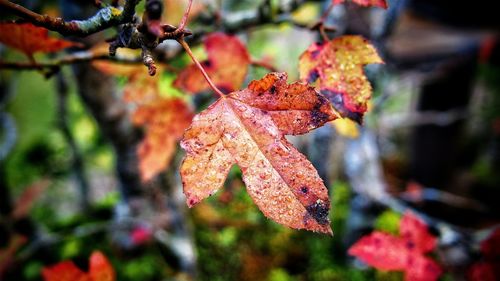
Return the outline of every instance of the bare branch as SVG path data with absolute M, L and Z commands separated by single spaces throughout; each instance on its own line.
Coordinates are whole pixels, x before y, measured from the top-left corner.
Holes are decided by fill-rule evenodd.
M 57 17 L 57 18 L 39 14 L 32 11 L 20 5 L 11 2 L 7 0 L 0 0 L 0 7 L 3 7 L 7 11 L 12 13 L 32 23 L 37 26 L 44 27 L 50 30 L 55 31 L 63 35 L 71 35 L 83 37 L 123 23 L 131 22 L 135 13 L 135 8 L 140 0 L 127 0 L 122 10 L 112 7 L 105 7 L 101 9 L 93 16 L 85 20 L 79 20 L 65 21 L 61 18 Z

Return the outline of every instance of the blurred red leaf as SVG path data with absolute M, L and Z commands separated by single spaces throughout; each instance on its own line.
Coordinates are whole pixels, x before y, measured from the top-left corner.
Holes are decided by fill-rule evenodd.
M 64 261 L 50 267 L 44 267 L 42 270 L 42 275 L 45 281 L 91 281 L 90 277 L 86 273 L 82 271 L 71 261 Z
M 467 274 L 468 280 L 473 281 L 491 281 L 500 279 L 500 228 L 497 228 L 488 238 L 481 242 L 480 248 L 482 255 L 482 260 L 473 264 L 469 269 Z
M 25 244 L 27 240 L 24 236 L 18 235 L 14 235 L 10 240 L 8 245 L 5 249 L 0 249 L 0 280 L 7 269 L 12 263 L 14 261 L 14 257 L 17 251 L 21 246 Z
M 14 23 L 0 23 L 0 42 L 8 46 L 19 50 L 31 58 L 34 53 L 39 52 L 49 53 L 50 52 L 56 52 L 69 47 L 76 46 L 80 46 L 80 43 L 73 42 L 48 36 L 48 30 L 44 28 L 35 26 L 30 23 L 24 23 L 20 24 Z
M 353 2 L 365 7 L 373 6 L 380 7 L 386 9 L 388 8 L 386 0 L 350 0 Z M 332 3 L 335 4 L 339 4 L 345 2 L 345 0 L 332 0 Z
M 327 190 L 317 172 L 309 161 L 286 139 L 284 135 L 303 134 L 337 117 L 327 99 L 306 84 L 302 83 L 287 84 L 287 75 L 283 73 L 270 73 L 260 80 L 252 81 L 248 88 L 222 97 L 194 118 L 190 128 L 186 131 L 181 144 L 186 153 L 181 169 L 181 173 L 187 204 L 191 207 L 214 193 L 221 188 L 232 165 L 238 164 L 242 171 L 247 190 L 255 203 L 266 216 L 277 222 L 296 229 L 304 229 L 332 234 L 328 216 L 330 204 Z
M 245 47 L 237 37 L 220 33 L 212 33 L 205 38 L 204 45 L 209 59 L 201 63 L 206 71 L 217 87 L 226 92 L 231 92 L 240 88 L 244 81 L 250 62 L 250 57 Z M 195 94 L 209 89 L 209 86 L 199 69 L 194 64 L 185 68 L 178 76 L 173 85 L 184 91 Z
M 139 168 L 142 180 L 147 182 L 157 174 L 167 168 L 175 151 L 177 141 L 181 139 L 185 129 L 189 126 L 193 116 L 192 110 L 186 102 L 180 98 L 166 97 L 161 97 L 159 85 L 160 74 L 153 77 L 148 75 L 147 71 L 144 67 L 140 66 L 121 65 L 104 61 L 97 61 L 92 64 L 101 71 L 108 74 L 124 76 L 127 77 L 128 81 L 124 88 L 124 92 L 123 97 L 125 101 L 135 104 L 136 108 L 132 115 L 132 122 L 136 125 L 145 127 L 146 133 L 143 140 L 140 144 L 137 151 L 139 159 Z
M 442 270 L 436 262 L 423 255 L 435 248 L 436 242 L 436 238 L 429 233 L 427 227 L 424 223 L 411 213 L 407 211 L 402 220 L 400 226 L 400 237 L 377 231 L 376 231 L 362 238 L 349 249 L 349 254 L 355 256 L 371 266 L 383 270 L 396 270 L 405 272 L 405 280 L 410 281 L 430 281 L 437 280 L 442 273 Z
M 115 276 L 115 272 L 108 260 L 100 251 L 94 251 L 89 260 L 89 272 L 87 273 L 81 270 L 71 261 L 64 261 L 52 266 L 42 268 L 42 275 L 45 281 L 112 281 L 116 280 Z
M 12 212 L 12 218 L 19 219 L 27 216 L 32 207 L 35 202 L 43 193 L 49 185 L 49 180 L 41 180 L 25 188 L 25 189 L 21 195 L 18 199 Z
M 378 63 L 383 63 L 376 50 L 368 41 L 360 36 L 352 35 L 346 35 L 321 44 L 314 43 L 300 56 L 299 65 L 300 78 L 310 83 L 317 81 L 321 93 L 328 97 L 335 109 L 343 116 L 360 123 L 364 114 L 367 110 L 367 103 L 371 97 L 372 93 L 372 89 L 370 84 L 364 73 L 363 66 L 367 64 Z

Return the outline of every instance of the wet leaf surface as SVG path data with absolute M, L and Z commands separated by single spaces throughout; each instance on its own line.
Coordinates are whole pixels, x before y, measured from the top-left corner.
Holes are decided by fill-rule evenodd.
M 364 113 L 367 111 L 367 104 L 372 94 L 372 88 L 364 73 L 363 66 L 374 63 L 383 63 L 374 47 L 365 39 L 360 36 L 352 35 L 349 35 L 336 38 L 328 42 L 322 44 L 314 43 L 300 56 L 299 65 L 300 78 L 310 83 L 317 81 L 320 92 L 329 98 L 334 108 L 343 116 L 351 119 L 361 124 Z
M 285 73 L 270 73 L 260 80 L 251 82 L 247 89 L 235 92 L 219 99 L 204 111 L 195 116 L 191 126 L 186 132 L 181 144 L 187 154 L 181 166 L 181 174 L 188 206 L 192 206 L 216 192 L 223 184 L 231 166 L 236 164 L 241 168 L 248 193 L 259 208 L 267 217 L 281 224 L 298 229 L 303 229 L 332 234 L 328 217 L 330 203 L 327 190 L 313 165 L 283 136 L 289 134 L 303 134 L 338 117 L 326 99 L 305 83 L 295 83 L 288 85 L 286 81 L 287 77 Z

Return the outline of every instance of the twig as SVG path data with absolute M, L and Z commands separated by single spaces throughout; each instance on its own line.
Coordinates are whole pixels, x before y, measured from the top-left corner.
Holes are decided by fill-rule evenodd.
M 254 66 L 255 66 L 259 67 L 264 68 L 272 72 L 277 72 L 278 70 L 272 65 L 268 62 L 263 60 L 254 60 L 252 59 L 250 63 Z
M 178 40 L 179 44 L 183 47 L 190 57 L 195 64 L 202 73 L 202 74 L 209 85 L 214 91 L 216 93 L 221 97 L 225 96 L 223 92 L 219 89 L 216 86 L 208 75 L 203 67 L 197 59 L 196 59 L 189 46 L 184 40 L 183 38 L 182 38 Z
M 11 2 L 7 0 L 0 0 L 0 7 L 4 7 L 6 11 L 11 12 L 20 17 L 34 24 L 34 25 L 44 27 L 50 30 L 55 31 L 63 35 L 70 35 L 84 37 L 89 35 L 120 24 L 131 22 L 135 13 L 135 8 L 140 0 L 127 0 L 122 11 L 114 7 L 106 7 L 101 9 L 93 16 L 85 20 L 79 20 L 65 21 L 61 18 L 56 18 L 36 13 L 20 5 Z

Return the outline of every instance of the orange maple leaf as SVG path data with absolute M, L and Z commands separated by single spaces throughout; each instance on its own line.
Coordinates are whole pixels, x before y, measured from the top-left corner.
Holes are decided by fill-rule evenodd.
M 380 7 L 386 9 L 387 9 L 388 6 L 386 0 L 350 0 L 353 2 L 365 7 L 373 6 Z M 332 0 L 332 3 L 335 4 L 339 4 L 344 2 L 347 0 Z
M 367 109 L 367 103 L 372 94 L 372 88 L 363 71 L 363 66 L 372 63 L 383 63 L 376 50 L 367 40 L 360 36 L 354 35 L 348 35 L 336 38 L 331 41 L 321 44 L 313 43 L 300 57 L 299 66 L 300 78 L 305 80 L 311 83 L 318 80 L 320 92 L 326 96 L 332 102 L 333 106 L 343 117 L 347 117 L 359 123 L 362 123 L 363 115 Z
M 72 261 L 64 261 L 52 266 L 42 268 L 42 275 L 45 281 L 112 281 L 116 280 L 115 271 L 105 256 L 99 251 L 94 251 L 89 260 L 89 272 L 87 273 L 78 268 Z
M 181 175 L 187 202 L 190 207 L 216 192 L 223 184 L 231 166 L 237 164 L 241 168 L 248 193 L 263 213 L 274 221 L 296 229 L 303 229 L 332 234 L 328 217 L 330 203 L 327 190 L 314 167 L 283 135 L 303 134 L 322 125 L 326 122 L 338 118 L 327 99 L 305 83 L 298 82 L 288 85 L 286 73 L 270 73 L 260 80 L 252 81 L 248 88 L 222 97 L 202 112 L 195 116 L 190 128 L 186 132 L 180 146 L 187 152 L 181 167 Z
M 237 37 L 228 35 L 221 33 L 212 33 L 205 38 L 204 45 L 208 56 L 208 60 L 201 62 L 204 68 L 215 84 L 219 88 L 225 92 L 231 92 L 240 88 L 246 76 L 250 62 L 250 57 L 245 47 Z M 178 76 L 174 82 L 174 86 L 182 90 L 193 94 L 210 89 L 208 84 L 197 66 L 193 64 L 184 69 Z
M 105 73 L 127 77 L 128 81 L 124 88 L 123 99 L 128 102 L 133 103 L 136 107 L 132 115 L 132 122 L 136 125 L 145 127 L 146 133 L 142 142 L 140 143 L 137 151 L 139 159 L 139 168 L 142 180 L 147 182 L 157 174 L 167 168 L 175 151 L 177 141 L 182 138 L 183 132 L 189 125 L 193 116 L 192 110 L 185 101 L 179 98 L 167 97 L 160 96 L 159 82 L 160 76 L 157 75 L 153 77 L 149 76 L 146 69 L 142 66 L 130 65 L 121 65 L 104 61 L 97 61 L 92 64 Z
M 20 24 L 14 23 L 0 23 L 0 42 L 8 46 L 19 50 L 31 58 L 35 52 L 41 52 L 47 53 L 52 52 L 56 52 L 69 47 L 75 46 L 79 46 L 82 44 L 48 36 L 48 30 L 45 28 L 35 26 L 30 23 L 24 23 Z

